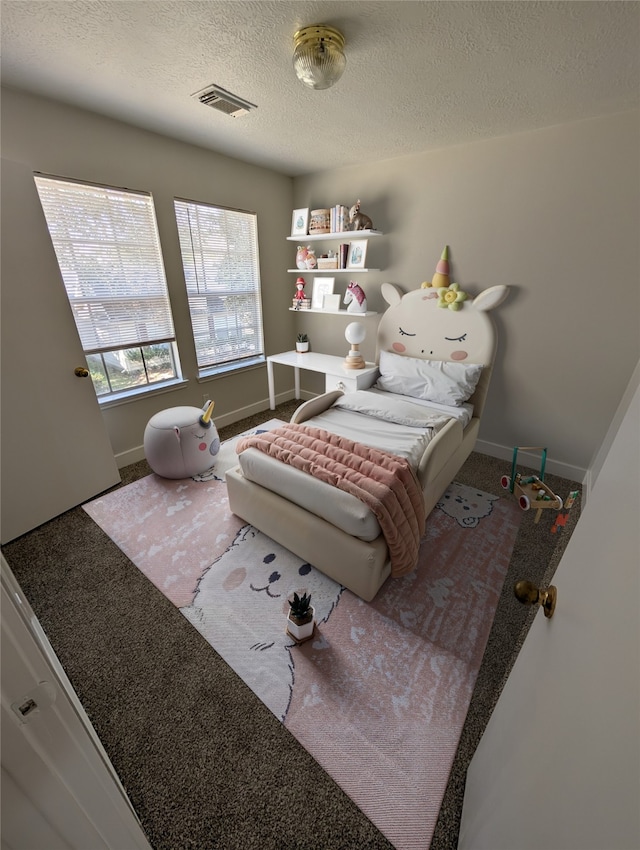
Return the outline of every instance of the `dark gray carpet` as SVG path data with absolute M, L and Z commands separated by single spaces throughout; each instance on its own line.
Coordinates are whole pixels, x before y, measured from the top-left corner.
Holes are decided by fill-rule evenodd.
M 392 846 L 165 597 L 135 567 L 79 506 L 2 548 L 3 553 L 46 632 L 127 791 L 152 846 L 157 850 L 385 850 Z M 467 766 L 536 611 L 520 605 L 513 595 L 513 584 L 522 577 L 544 585 L 550 580 L 580 513 L 580 501 L 570 511 L 568 525 L 558 534 L 549 533 L 556 511 L 544 511 L 537 526 L 532 512 L 524 513 L 509 569 L 430 850 L 449 850 L 456 847 Z M 474 452 L 455 479 L 507 499 L 514 497 L 500 487 L 500 476 L 510 471 L 510 464 Z M 274 415 L 287 421 L 299 402 L 291 402 L 219 430 L 223 440 Z M 544 479 L 562 498 L 580 485 L 548 474 Z M 151 472 L 143 460 L 121 471 L 124 485 Z

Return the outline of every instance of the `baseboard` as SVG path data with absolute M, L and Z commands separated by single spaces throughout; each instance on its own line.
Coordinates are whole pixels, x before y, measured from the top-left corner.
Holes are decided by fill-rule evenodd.
M 545 471 L 582 484 L 586 483 L 588 475 L 588 470 L 548 458 L 546 460 Z M 508 466 L 505 471 L 509 475 L 513 458 L 513 447 L 508 447 L 481 440 L 477 440 L 474 451 L 508 461 Z M 536 469 L 540 469 L 540 453 L 518 452 L 518 464 Z
M 115 455 L 115 458 L 118 469 L 121 469 L 129 465 L 145 459 L 144 449 L 142 445 Z
M 216 427 L 221 428 L 262 412 L 269 414 L 270 410 L 268 399 L 264 399 L 256 403 L 243 407 L 229 413 L 214 417 Z M 546 467 L 547 471 L 573 481 L 577 481 L 586 484 L 588 479 L 588 471 L 582 468 L 549 459 L 547 459 Z M 475 451 L 509 462 L 508 473 L 513 455 L 513 447 L 508 447 L 481 440 L 477 440 Z M 144 459 L 144 446 L 140 445 L 124 452 L 117 454 L 115 459 L 119 469 Z M 518 456 L 518 462 L 525 466 L 539 469 L 540 461 L 540 456 L 532 453 L 520 452 Z M 281 404 L 294 398 L 294 394 L 292 390 L 276 395 L 276 404 Z M 300 402 L 313 398 L 315 394 L 302 391 Z
M 221 428 L 239 421 L 243 419 L 263 412 L 267 414 L 265 418 L 271 418 L 268 398 L 256 403 L 243 407 L 229 413 L 214 417 L 216 427 Z M 117 467 L 121 469 L 129 465 L 145 459 L 144 445 L 141 445 L 115 455 Z M 276 405 L 289 401 L 294 398 L 294 390 L 275 395 Z M 314 394 L 302 392 L 301 401 L 311 398 Z

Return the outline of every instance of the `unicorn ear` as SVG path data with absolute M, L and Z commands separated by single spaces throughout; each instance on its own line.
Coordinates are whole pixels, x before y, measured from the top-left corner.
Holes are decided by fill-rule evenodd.
M 395 306 L 401 302 L 402 295 L 395 285 L 388 283 L 383 283 L 381 287 L 381 292 L 384 299 L 390 306 Z
M 478 310 L 482 312 L 489 311 L 500 305 L 506 298 L 509 291 L 509 287 L 505 285 L 496 285 L 481 292 L 472 302 L 473 306 Z

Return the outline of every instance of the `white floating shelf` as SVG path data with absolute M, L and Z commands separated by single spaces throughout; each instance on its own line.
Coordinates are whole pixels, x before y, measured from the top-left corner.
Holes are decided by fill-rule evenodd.
M 348 273 L 355 275 L 364 272 L 378 272 L 380 269 L 360 268 L 350 268 L 348 269 L 288 269 L 288 273 L 294 273 L 299 275 L 310 274 L 325 274 Z
M 371 229 L 354 231 L 346 231 L 333 233 L 298 235 L 294 235 L 286 237 L 288 241 L 304 242 L 313 241 L 324 241 L 329 240 L 344 239 L 345 242 L 356 239 L 380 236 L 384 235 L 382 231 Z
M 310 313 L 317 313 L 348 316 L 351 317 L 355 320 L 360 317 L 367 317 L 379 315 L 376 311 L 368 311 L 364 313 L 358 313 L 350 312 L 346 309 L 332 310 L 327 310 L 314 308 L 310 308 L 297 310 L 292 307 L 288 310 L 302 315 Z

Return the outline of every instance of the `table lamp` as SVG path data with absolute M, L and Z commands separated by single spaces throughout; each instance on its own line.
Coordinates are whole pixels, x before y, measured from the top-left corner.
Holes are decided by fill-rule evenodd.
M 347 356 L 344 362 L 344 367 L 348 369 L 361 369 L 367 366 L 359 350 L 359 346 L 364 340 L 366 336 L 366 330 L 364 325 L 359 322 L 353 322 L 348 324 L 345 330 L 345 339 L 349 342 L 351 347 Z

